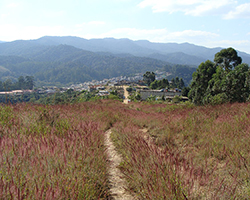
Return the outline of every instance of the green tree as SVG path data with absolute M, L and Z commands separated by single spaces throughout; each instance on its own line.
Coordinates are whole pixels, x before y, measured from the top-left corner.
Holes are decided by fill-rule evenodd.
M 155 80 L 150 84 L 150 88 L 153 89 L 161 89 L 169 87 L 169 83 L 167 79 L 163 79 L 161 80 Z
M 18 89 L 26 89 L 26 82 L 23 76 L 21 76 L 18 78 L 17 87 L 18 85 Z
M 212 78 L 213 75 L 216 71 L 216 65 L 212 62 L 208 60 L 204 63 L 204 62 L 200 64 L 196 71 L 197 72 L 194 72 L 192 76 L 193 78 L 190 86 L 190 90 L 188 94 L 188 97 L 193 103 L 198 104 L 202 104 L 204 96 L 206 92 L 209 82 Z
M 237 55 L 237 51 L 234 49 L 230 47 L 231 48 L 223 49 L 219 52 L 215 54 L 214 61 L 216 64 L 217 65 L 221 65 L 227 72 L 231 70 L 242 62 L 242 58 Z
M 28 89 L 32 90 L 34 85 L 34 77 L 32 76 L 27 76 L 25 77 L 26 81 L 25 79 L 26 83 L 26 89 Z
M 185 84 L 182 78 L 180 78 L 180 81 L 178 85 L 178 88 L 181 89 L 185 87 Z
M 0 91 L 4 91 L 3 83 L 4 82 L 0 81 Z
M 249 66 L 246 64 L 241 64 L 242 60 L 241 58 L 237 56 L 237 52 L 231 48 L 221 50 L 221 51 L 215 55 L 215 64 L 210 61 L 206 61 L 205 63 L 201 63 L 197 70 L 193 74 L 193 78 L 188 95 L 192 102 L 196 104 L 219 104 L 227 102 L 245 102 L 249 99 L 250 89 L 250 75 Z
M 246 64 L 240 64 L 233 69 L 235 70 L 230 71 L 225 78 L 225 80 L 223 83 L 223 90 L 227 95 L 229 103 L 230 102 L 245 102 L 249 96 L 250 92 L 249 78 L 250 76 L 249 66 Z
M 156 80 L 155 80 L 150 84 L 150 88 L 153 89 L 157 89 L 158 87 L 158 83 L 160 83 Z
M 169 87 L 169 83 L 167 79 L 162 79 L 161 82 L 161 87 L 164 88 Z
M 177 88 L 181 89 L 185 87 L 185 84 L 182 78 L 179 78 L 177 75 L 176 77 L 171 79 L 171 84 L 169 85 L 173 88 Z
M 3 84 L 3 87 L 5 91 L 9 91 L 13 89 L 13 83 L 11 79 L 7 79 Z
M 156 73 L 152 72 L 147 71 L 143 76 L 143 80 L 145 84 L 146 83 L 149 87 L 150 85 L 154 80 L 155 82 L 155 74 Z
M 188 94 L 190 90 L 190 87 L 184 87 L 182 90 L 182 96 L 188 97 Z

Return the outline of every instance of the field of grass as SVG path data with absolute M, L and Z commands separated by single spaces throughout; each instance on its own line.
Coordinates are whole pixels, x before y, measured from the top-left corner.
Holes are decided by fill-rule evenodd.
M 14 106 L 0 106 L 0 113 L 0 199 L 105 199 L 109 197 L 109 188 L 107 176 L 107 167 L 104 143 L 104 125 L 100 122 L 96 122 L 92 118 L 90 110 L 95 111 L 94 106 L 89 106 L 88 104 L 67 106 L 37 106 L 22 104 Z
M 130 103 L 126 105 L 118 101 L 103 100 L 94 102 L 87 102 L 79 104 L 46 106 L 26 104 L 4 105 L 0 106 L 0 199 L 110 199 L 110 187 L 108 177 L 109 162 L 107 162 L 107 153 L 104 144 L 104 135 L 106 130 L 111 129 L 112 133 L 111 137 L 118 151 L 124 157 L 119 167 L 128 182 L 128 190 L 140 199 L 250 199 L 250 175 L 249 171 L 250 155 L 250 104 L 226 104 L 218 106 L 196 107 L 190 104 L 178 104 Z

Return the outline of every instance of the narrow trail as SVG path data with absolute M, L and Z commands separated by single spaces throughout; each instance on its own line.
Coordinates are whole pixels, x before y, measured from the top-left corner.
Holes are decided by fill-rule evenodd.
M 124 178 L 122 173 L 118 167 L 118 166 L 122 160 L 121 156 L 118 153 L 115 149 L 115 147 L 110 137 L 111 133 L 111 129 L 106 132 L 105 139 L 105 145 L 107 148 L 108 158 L 110 162 L 109 175 L 109 180 L 111 184 L 111 194 L 113 199 L 116 200 L 132 200 L 137 199 L 131 195 L 125 190 L 126 186 L 126 182 Z
M 129 100 L 128 98 L 129 94 L 127 90 L 125 90 L 129 87 L 127 86 L 123 86 L 124 92 L 124 98 L 125 96 L 123 103 L 128 104 Z

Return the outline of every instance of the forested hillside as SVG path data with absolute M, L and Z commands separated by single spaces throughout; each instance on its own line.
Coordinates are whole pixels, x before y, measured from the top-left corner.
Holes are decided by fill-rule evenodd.
M 138 73 L 143 73 L 146 71 L 166 70 L 168 72 L 172 73 L 172 76 L 180 75 L 180 67 L 184 69 L 184 79 L 186 83 L 190 82 L 191 76 L 195 69 L 188 66 L 176 65 L 155 59 L 144 57 L 138 57 L 130 55 L 116 55 L 108 53 L 96 53 L 79 49 L 69 45 L 47 46 L 48 47 L 32 45 L 28 47 L 24 45 L 23 51 L 16 51 L 12 52 L 13 55 L 0 56 L 1 76 L 2 81 L 9 79 L 15 80 L 20 76 L 34 76 L 35 80 L 36 81 L 65 84 L 72 83 L 89 81 L 94 79 L 98 80 L 120 76 L 129 76 Z M 8 52 L 7 48 L 4 52 Z M 16 43 L 22 43 L 21 41 Z
M 53 36 L 47 36 L 34 40 L 27 40 L 29 41 L 22 40 L 11 42 L 4 43 L 0 44 L 0 55 L 23 55 L 28 53 L 32 48 L 32 52 L 36 52 L 49 46 L 57 46 L 61 44 L 65 44 L 71 46 L 84 50 L 94 52 L 108 52 L 112 54 L 128 54 L 136 56 L 145 57 L 150 57 L 172 63 L 179 64 L 195 65 L 198 66 L 202 62 L 206 60 L 212 60 L 215 53 L 223 49 L 219 47 L 215 48 L 208 48 L 187 43 L 155 43 L 144 40 L 135 41 L 124 38 L 124 39 L 105 38 L 103 39 L 92 39 L 88 40 L 83 38 L 68 36 L 61 37 Z M 243 58 L 243 62 L 250 64 L 250 55 L 243 52 L 237 52 Z

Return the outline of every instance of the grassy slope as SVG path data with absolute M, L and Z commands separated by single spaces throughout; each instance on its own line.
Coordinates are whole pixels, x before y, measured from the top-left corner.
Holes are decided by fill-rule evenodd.
M 45 198 L 55 197 L 62 199 L 75 197 L 89 199 L 108 198 L 109 190 L 107 170 L 108 166 L 104 145 L 104 132 L 112 127 L 112 137 L 118 150 L 122 154 L 124 161 L 120 164 L 120 168 L 129 182 L 129 189 L 141 199 L 219 199 L 229 199 L 234 197 L 241 199 L 250 197 L 249 169 L 250 155 L 249 119 L 250 113 L 250 104 L 228 104 L 219 106 L 195 107 L 188 105 L 151 104 L 147 103 L 132 103 L 125 105 L 118 102 L 111 100 L 60 106 L 42 106 L 22 104 L 14 106 L 0 106 L 0 144 L 1 148 L 0 161 L 0 198 L 7 198 L 22 196 L 29 200 L 39 196 Z M 148 130 L 145 134 L 141 129 Z
M 99 110 L 93 105 L 86 104 L 69 106 L 39 106 L 21 104 L 14 106 L 1 106 L 0 109 L 0 147 L 1 151 L 0 158 L 0 198 L 5 199 L 44 199 L 89 199 L 108 198 L 109 192 L 106 163 L 107 158 L 105 153 L 104 140 L 105 123 L 95 121 L 95 116 L 91 111 L 97 112 Z
M 148 199 L 186 199 L 204 198 L 209 199 L 229 199 L 235 197 L 242 199 L 250 196 L 249 170 L 250 154 L 250 139 L 249 135 L 250 127 L 249 123 L 250 109 L 250 104 L 233 104 L 211 107 L 198 107 L 174 105 L 130 104 L 130 108 L 136 108 L 133 112 L 125 112 L 126 119 L 123 119 L 121 123 L 116 123 L 113 138 L 118 148 L 123 155 L 125 160 L 120 166 L 129 181 L 131 190 L 138 194 L 139 198 Z M 140 129 L 147 129 L 155 145 L 144 139 L 145 135 Z

